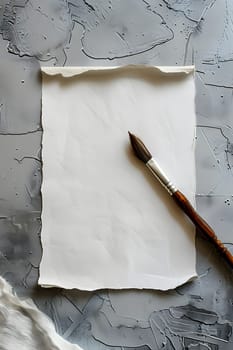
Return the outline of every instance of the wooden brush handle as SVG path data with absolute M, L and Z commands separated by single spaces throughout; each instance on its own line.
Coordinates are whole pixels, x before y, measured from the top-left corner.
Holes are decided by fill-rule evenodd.
M 185 213 L 191 220 L 200 231 L 212 242 L 219 252 L 229 264 L 233 269 L 233 256 L 227 249 L 224 245 L 217 237 L 214 231 L 213 230 L 206 222 L 196 211 L 186 197 L 179 191 L 177 191 L 172 194 L 173 198 L 178 205 Z

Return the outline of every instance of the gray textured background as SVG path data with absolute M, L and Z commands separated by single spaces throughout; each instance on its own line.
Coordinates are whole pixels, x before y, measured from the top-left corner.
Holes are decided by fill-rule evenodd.
M 0 190 L 0 274 L 12 284 L 19 295 L 32 297 L 39 308 L 52 319 L 58 332 L 69 341 L 80 344 L 84 349 L 116 349 L 127 350 L 166 349 L 212 350 L 233 348 L 232 324 L 233 318 L 233 292 L 232 273 L 219 258 L 212 247 L 198 236 L 196 242 L 198 279 L 168 293 L 148 291 L 101 291 L 90 293 L 57 289 L 45 290 L 37 286 L 38 268 L 41 256 L 40 234 L 41 224 L 40 218 L 41 206 L 40 190 L 41 174 L 40 144 L 41 140 L 40 108 L 41 94 L 40 65 L 122 65 L 132 63 L 163 65 L 173 65 L 196 64 L 197 156 L 197 205 L 200 212 L 209 222 L 229 248 L 233 248 L 233 169 L 233 4 L 231 0 L 71 0 L 0 0 Z

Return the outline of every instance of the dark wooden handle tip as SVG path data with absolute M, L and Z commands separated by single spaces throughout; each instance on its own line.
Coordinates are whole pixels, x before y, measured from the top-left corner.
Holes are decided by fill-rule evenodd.
M 211 241 L 222 256 L 233 269 L 233 256 L 224 245 L 217 237 L 214 231 L 213 230 L 207 223 L 196 211 L 188 200 L 183 194 L 182 192 L 178 191 L 176 191 L 172 196 L 175 201 L 178 205 L 185 213 L 191 220 L 200 232 L 202 232 L 205 236 L 207 238 Z

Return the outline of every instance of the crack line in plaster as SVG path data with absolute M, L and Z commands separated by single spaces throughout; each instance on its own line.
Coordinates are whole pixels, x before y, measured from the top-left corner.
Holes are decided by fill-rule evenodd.
M 217 0 L 213 0 L 211 3 L 204 8 L 198 20 L 194 21 L 196 22 L 196 26 L 190 31 L 188 38 L 185 45 L 184 62 L 183 64 L 186 65 L 187 63 L 187 59 L 189 47 L 189 45 L 192 35 L 198 31 L 199 31 L 201 22 L 203 21 L 206 14 L 209 9 L 213 6 L 216 1 Z M 181 12 L 185 13 L 182 11 L 181 11 Z M 162 0 L 165 1 L 167 0 Z
M 226 164 L 229 171 L 230 169 L 230 171 L 233 177 L 232 168 L 232 166 L 230 164 L 229 155 L 230 151 L 229 147 L 231 143 L 229 138 L 225 135 L 221 127 L 218 127 L 206 125 L 197 125 L 197 127 L 203 128 L 207 128 L 219 130 L 222 135 L 226 140 L 227 142 L 227 146 L 225 152 L 226 160 Z M 231 130 L 232 131 L 230 126 L 225 126 Z M 217 162 L 217 160 L 214 154 L 214 158 L 216 159 Z M 207 142 L 209 146 L 209 142 Z
M 63 294 L 63 297 L 69 301 L 79 313 L 83 315 L 83 311 L 74 303 L 70 297 L 65 294 Z M 73 319 L 72 322 L 74 322 Z
M 42 160 L 36 157 L 30 156 L 23 156 L 23 157 L 19 159 L 20 158 L 14 158 L 14 160 L 16 160 L 20 165 L 22 163 L 24 159 L 29 159 L 34 160 L 40 163 L 42 163 Z
M 73 15 L 71 14 L 72 19 L 83 27 L 83 31 L 82 35 L 80 39 L 82 44 L 81 51 L 88 57 L 92 59 L 99 60 L 112 60 L 120 58 L 128 58 L 132 56 L 139 55 L 139 54 L 147 52 L 153 49 L 157 46 L 163 45 L 169 41 L 174 39 L 174 33 L 172 29 L 167 25 L 164 19 L 159 13 L 155 11 L 150 8 L 150 4 L 145 0 L 141 1 L 146 4 L 146 10 L 147 10 L 160 17 L 161 19 L 161 24 L 164 25 L 171 34 L 171 36 L 166 39 L 161 43 L 154 44 L 153 46 L 147 49 L 140 50 L 140 51 L 135 53 L 131 52 L 127 54 L 117 55 L 112 56 L 114 57 L 99 57 L 91 56 L 93 55 L 87 53 L 84 46 L 84 40 L 86 33 L 88 29 L 88 25 L 83 23 L 79 20 L 78 15 Z M 75 5 L 72 1 L 67 3 L 77 8 L 79 7 L 76 5 Z M 129 45 L 126 40 L 126 39 L 121 36 L 119 37 L 125 42 L 127 46 Z M 119 36 L 119 33 L 115 32 L 117 33 L 115 34 Z M 105 15 L 104 18 L 105 20 Z M 97 25 L 100 23 L 96 24 Z
M 229 89 L 233 89 L 233 86 L 227 85 L 223 85 L 211 83 L 205 83 L 205 85 L 210 86 L 221 88 Z
M 43 130 L 42 128 L 38 128 L 38 129 L 30 131 L 18 133 L 12 133 L 6 132 L 8 133 L 2 132 L 0 132 L 0 137 L 3 136 L 21 136 L 37 133 L 41 133 L 42 135 Z
M 163 2 L 169 10 L 171 10 L 177 13 L 182 13 L 186 19 L 187 19 L 192 22 L 197 23 L 200 21 L 195 19 L 194 19 L 190 17 L 185 13 L 185 8 L 184 10 L 180 10 L 176 9 L 171 5 L 169 5 L 168 0 L 162 0 Z M 202 14 L 204 13 L 202 13 L 200 17 L 202 17 Z M 217 0 L 213 0 L 215 1 Z

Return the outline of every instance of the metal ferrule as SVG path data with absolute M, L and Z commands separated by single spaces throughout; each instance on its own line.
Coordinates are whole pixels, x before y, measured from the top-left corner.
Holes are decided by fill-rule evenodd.
M 146 164 L 146 165 L 150 170 L 153 174 L 159 181 L 162 185 L 162 186 L 166 188 L 166 189 L 170 195 L 175 194 L 173 193 L 177 191 L 177 189 L 173 184 L 168 178 L 156 161 L 154 158 L 151 158 Z

